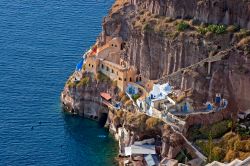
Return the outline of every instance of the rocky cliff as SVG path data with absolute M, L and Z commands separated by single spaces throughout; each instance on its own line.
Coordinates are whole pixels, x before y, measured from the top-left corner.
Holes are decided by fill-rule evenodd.
M 172 130 L 172 128 L 160 120 L 140 113 L 135 113 L 129 112 L 125 110 L 121 111 L 109 111 L 109 114 L 106 126 L 109 126 L 110 132 L 114 134 L 116 138 L 119 142 L 120 151 L 120 155 L 124 154 L 124 148 L 132 145 L 136 141 L 140 141 L 153 138 L 157 141 L 155 143 L 156 147 L 156 151 L 162 160 L 165 157 L 171 158 L 175 158 L 178 153 L 182 150 L 187 149 L 190 154 L 194 157 L 196 157 L 189 148 L 190 148 L 186 143 L 182 136 Z
M 72 77 L 70 77 L 65 86 L 63 91 L 61 95 L 61 100 L 64 107 L 68 112 L 82 116 L 90 118 L 97 120 L 101 118 L 101 114 L 104 113 L 108 114 L 108 108 L 102 104 L 100 94 L 101 92 L 105 92 L 109 91 L 112 95 L 114 93 L 116 89 L 109 80 L 102 81 L 98 81 L 90 74 L 85 74 L 83 77 L 82 81 L 78 82 L 71 82 Z M 89 80 L 84 83 L 83 84 L 83 80 Z
M 250 28 L 250 1 L 246 0 L 236 0 L 238 1 L 232 0 L 188 0 L 190 1 L 182 0 L 148 0 L 144 1 L 138 0 L 131 0 L 131 3 L 137 7 L 135 8 L 141 8 L 148 9 L 152 13 L 157 15 L 166 16 L 174 18 L 183 18 L 181 19 L 191 18 L 202 21 L 202 22 L 220 24 L 228 24 L 226 25 L 232 24 L 232 25 L 236 24 L 242 27 L 246 28 Z
M 126 53 L 123 58 L 127 60 L 129 64 L 136 67 L 141 75 L 145 78 L 155 80 L 189 66 L 197 63 L 206 58 L 220 54 L 224 54 L 223 59 L 219 61 L 212 63 L 211 71 L 208 73 L 208 63 L 197 66 L 187 72 L 181 72 L 172 79 L 174 85 L 184 89 L 192 88 L 202 95 L 202 101 L 212 97 L 217 93 L 221 93 L 228 97 L 233 97 L 235 101 L 239 102 L 239 108 L 244 111 L 249 108 L 250 89 L 245 86 L 250 85 L 249 75 L 250 39 L 250 31 L 242 28 L 249 28 L 250 5 L 250 1 L 244 1 L 224 0 L 220 1 L 210 0 L 194 0 L 188 1 L 182 0 L 178 1 L 174 0 L 137 0 L 125 1 L 117 0 L 110 11 L 109 15 L 103 19 L 103 31 L 98 40 L 101 44 L 106 42 L 106 36 L 121 36 L 126 43 Z M 213 25 L 220 24 L 226 24 L 221 31 L 212 29 L 209 23 Z M 184 30 L 179 28 L 183 22 L 188 25 Z

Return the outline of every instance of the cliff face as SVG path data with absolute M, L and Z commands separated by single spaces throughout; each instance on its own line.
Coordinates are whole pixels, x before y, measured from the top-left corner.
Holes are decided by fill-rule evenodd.
M 89 76 L 89 82 L 85 85 L 81 85 L 81 83 L 76 83 L 69 85 L 69 83 L 66 84 L 64 90 L 61 95 L 61 100 L 64 107 L 68 112 L 82 116 L 98 120 L 99 119 L 101 118 L 101 114 L 104 113 L 108 114 L 108 109 L 107 107 L 102 105 L 101 100 L 100 93 L 109 90 L 111 94 L 114 92 L 114 88 L 111 83 L 107 81 L 103 82 L 97 81 Z M 83 77 L 87 78 L 87 75 Z
M 224 24 L 232 24 L 232 25 L 236 24 L 240 26 L 246 28 L 250 28 L 250 2 L 246 0 L 247 1 L 241 0 L 236 1 L 234 0 L 187 0 L 189 1 L 183 0 L 147 0 L 143 2 L 140 0 L 131 0 L 132 4 L 139 8 L 141 7 L 149 10 L 151 13 L 159 15 L 166 16 L 174 18 L 183 18 L 181 19 L 189 18 L 193 18 L 207 23 Z
M 179 70 L 199 62 L 203 59 L 219 54 L 225 55 L 222 60 L 212 63 L 211 72 L 208 74 L 208 64 L 204 64 L 193 68 L 188 72 L 181 72 L 172 79 L 167 81 L 172 81 L 174 85 L 183 89 L 187 89 L 192 88 L 203 96 L 203 100 L 213 97 L 217 93 L 222 93 L 228 98 L 232 96 L 235 100 L 239 101 L 239 108 L 243 110 L 250 108 L 249 94 L 250 89 L 245 87 L 250 84 L 249 75 L 249 68 L 250 70 L 249 59 L 250 52 L 249 41 L 243 48 L 238 45 L 246 34 L 246 37 L 250 33 L 243 34 L 240 32 L 229 30 L 225 33 L 219 34 L 208 33 L 204 34 L 199 33 L 200 28 L 208 23 L 235 24 L 249 28 L 250 4 L 247 0 L 238 2 L 231 0 L 216 1 L 208 0 L 174 1 L 176 0 L 148 0 L 144 1 L 138 0 L 133 0 L 122 3 L 117 0 L 110 13 L 104 20 L 103 25 L 103 32 L 98 42 L 105 43 L 106 36 L 121 36 L 126 42 L 126 53 L 123 58 L 127 60 L 131 66 L 135 66 L 143 77 L 149 79 L 159 79 L 166 75 L 173 73 Z M 177 31 L 176 26 L 183 18 L 187 18 L 191 27 L 184 31 Z

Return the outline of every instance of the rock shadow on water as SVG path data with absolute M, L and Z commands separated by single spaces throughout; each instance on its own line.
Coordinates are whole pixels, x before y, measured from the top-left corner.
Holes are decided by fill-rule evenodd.
M 117 165 L 115 159 L 117 155 L 118 151 L 118 144 L 114 139 L 109 133 L 107 129 L 97 122 L 92 120 L 67 113 L 63 112 L 62 114 L 64 121 L 64 126 L 66 134 L 70 137 L 70 141 L 68 145 L 62 146 L 66 150 L 69 148 L 75 150 L 71 150 L 73 154 L 72 158 L 82 158 L 85 164 L 83 165 Z

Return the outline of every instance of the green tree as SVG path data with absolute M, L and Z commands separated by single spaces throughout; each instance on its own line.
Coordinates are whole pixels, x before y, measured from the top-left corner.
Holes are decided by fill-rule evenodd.
M 209 164 L 212 160 L 212 154 L 213 144 L 212 139 L 212 135 L 211 131 L 210 131 L 208 139 L 208 150 L 209 148 L 208 160 Z

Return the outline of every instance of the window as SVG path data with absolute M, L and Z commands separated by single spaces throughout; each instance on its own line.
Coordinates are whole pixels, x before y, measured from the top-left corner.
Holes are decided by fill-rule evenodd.
M 117 47 L 117 45 L 114 46 Z
M 90 63 L 89 66 L 90 68 Z
M 104 65 L 102 63 L 101 67 L 104 68 Z
M 125 47 L 126 43 L 122 43 L 120 47 L 120 48 L 122 51 Z
M 130 76 L 130 82 L 132 82 L 132 78 Z
M 120 78 L 119 76 L 119 80 L 123 80 Z
M 112 73 L 114 73 L 114 70 L 112 68 Z
M 111 44 L 112 47 L 115 45 Z
M 126 81 L 126 78 L 124 78 L 124 81 Z
M 106 70 L 109 71 L 109 67 L 106 67 Z
M 92 65 L 92 69 L 94 66 L 95 65 Z

